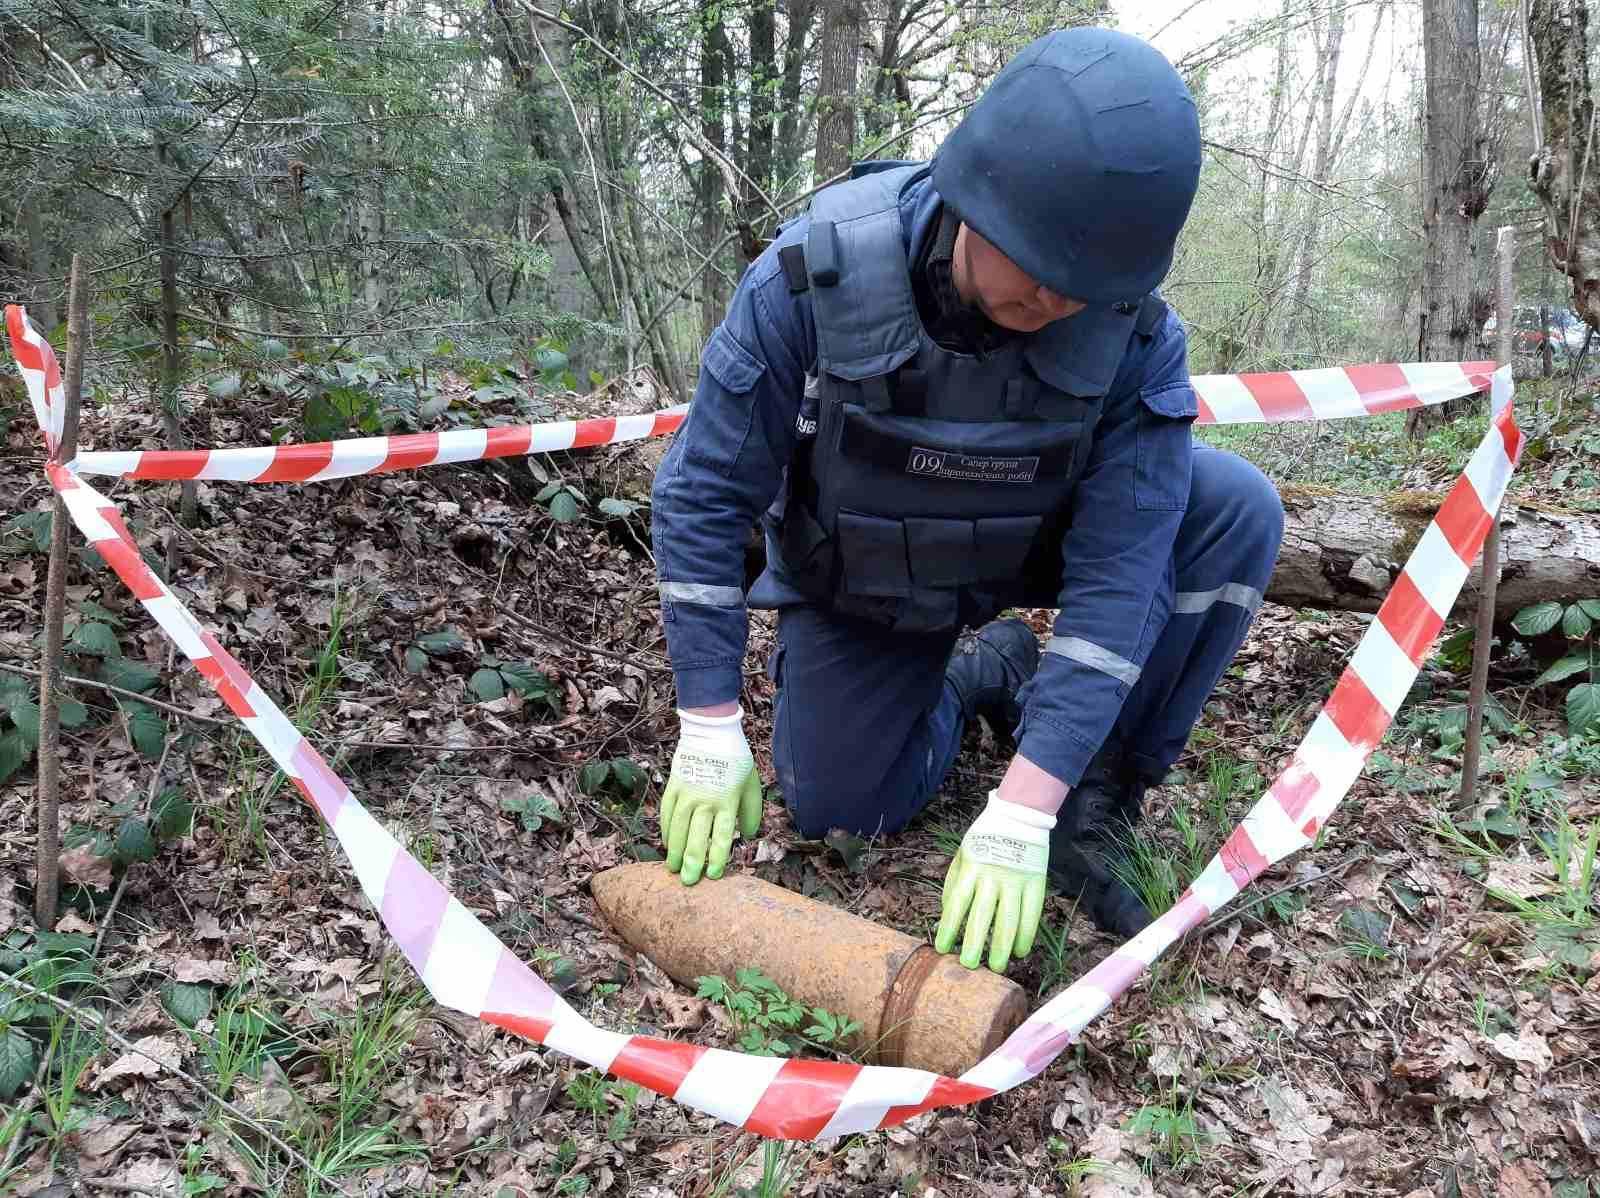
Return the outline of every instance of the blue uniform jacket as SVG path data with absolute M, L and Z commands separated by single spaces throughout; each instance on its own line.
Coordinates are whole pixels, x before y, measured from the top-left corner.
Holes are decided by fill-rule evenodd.
M 1172 609 L 1172 549 L 1189 493 L 1192 458 L 1190 425 L 1197 409 L 1187 376 L 1186 333 L 1170 311 L 1149 336 L 1135 333 L 1115 369 L 1087 467 L 1076 492 L 1053 637 L 1029 693 L 1018 738 L 1021 755 L 1071 786 L 1107 736 Z M 743 555 L 750 530 L 776 495 L 800 437 L 814 433 L 815 425 L 800 418 L 805 381 L 818 356 L 809 293 L 792 294 L 776 253 L 783 246 L 804 242 L 805 217 L 786 225 L 775 242 L 746 270 L 720 326 L 706 345 L 692 407 L 654 479 L 652 531 L 669 652 L 681 707 L 709 706 L 739 698 L 747 632 Z M 909 187 L 901 201 L 903 228 L 912 254 L 936 228 L 941 201 L 927 180 Z M 755 589 L 766 593 L 759 606 L 776 605 L 767 576 Z

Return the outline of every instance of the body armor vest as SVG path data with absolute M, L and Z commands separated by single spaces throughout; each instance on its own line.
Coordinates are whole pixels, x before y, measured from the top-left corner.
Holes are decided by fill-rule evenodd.
M 824 190 L 813 203 L 800 276 L 797 245 L 783 263 L 794 290 L 810 289 L 817 339 L 815 440 L 790 469 L 787 485 L 765 519 L 769 560 L 798 592 L 825 609 L 907 632 L 937 631 L 980 620 L 1011 604 L 1054 606 L 1060 588 L 1062 539 L 1070 522 L 1073 490 L 1085 467 L 1104 396 L 1136 324 L 1143 332 L 1157 325 L 1166 307 L 1152 297 L 1143 307 L 1088 309 L 980 357 L 944 350 L 928 336 L 917 313 L 899 203 L 902 190 L 927 174 L 925 166 L 888 168 Z

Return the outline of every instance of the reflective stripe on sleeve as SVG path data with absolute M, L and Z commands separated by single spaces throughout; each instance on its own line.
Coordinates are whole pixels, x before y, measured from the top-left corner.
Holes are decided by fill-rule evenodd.
M 1209 610 L 1215 603 L 1224 602 L 1240 606 L 1251 614 L 1259 607 L 1263 600 L 1262 592 L 1245 584 L 1229 583 L 1209 591 L 1177 592 L 1174 598 L 1173 614 L 1200 614 Z
M 1045 651 L 1089 666 L 1130 686 L 1136 684 L 1142 669 L 1126 659 L 1082 638 L 1052 636 L 1046 646 Z
M 718 607 L 734 608 L 743 606 L 745 598 L 741 588 L 733 586 L 663 581 L 658 583 L 658 591 L 662 601 L 683 602 Z

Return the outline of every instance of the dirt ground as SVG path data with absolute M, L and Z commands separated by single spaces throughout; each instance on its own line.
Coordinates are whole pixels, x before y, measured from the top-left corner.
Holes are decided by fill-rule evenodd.
M 0 1114 L 0 1192 L 33 1195 L 140 1193 L 985 1195 L 1405 1195 L 1600 1198 L 1600 912 L 1580 860 L 1600 816 L 1600 742 L 1566 738 L 1560 686 L 1532 687 L 1541 663 L 1508 642 L 1492 680 L 1499 716 L 1476 804 L 1458 806 L 1461 654 L 1435 655 L 1384 745 L 1317 845 L 1278 868 L 1165 959 L 1038 1080 L 968 1110 L 930 1113 L 897 1130 L 778 1150 L 502 1032 L 435 1008 L 380 926 L 334 841 L 110 573 L 75 557 L 68 624 L 110 627 L 118 654 L 159 674 L 146 694 L 193 715 L 132 715 L 103 689 L 74 687 L 85 718 L 64 732 L 63 814 L 74 881 L 57 939 L 32 927 L 34 765 L 0 785 L 0 965 L 10 973 L 52 956 L 71 967 L 25 974 L 151 1056 L 13 993 L 0 1017 L 0 1064 L 25 1036 L 52 1064 Z M 618 448 L 291 487 L 200 483 L 198 526 L 178 526 L 176 485 L 105 482 L 144 548 L 175 565 L 168 580 L 349 781 L 360 800 L 468 907 L 600 1026 L 736 1047 L 749 1022 L 674 983 L 610 935 L 586 888 L 595 871 L 656 852 L 655 808 L 676 735 L 645 512 L 600 499 L 647 500 L 638 449 Z M 1320 708 L 1364 627 L 1363 616 L 1266 607 L 1169 782 L 1151 794 L 1145 837 L 1155 874 L 1180 888 L 1259 794 Z M 931 935 L 947 854 L 1006 757 L 980 727 L 935 805 L 904 835 L 873 844 L 799 842 L 770 791 L 760 838 L 736 845 L 734 866 L 925 937 Z M 0 662 L 36 668 L 47 558 L 15 521 L 0 553 Z M 1112 948 L 1062 898 L 1049 899 L 1045 944 L 1012 974 L 1037 1006 Z M 48 510 L 32 416 L 10 410 L 0 480 L 14 513 Z M 85 447 L 160 447 L 159 419 L 136 403 L 85 415 Z M 743 703 L 765 778 L 772 692 L 763 670 L 773 621 L 754 616 Z M 216 445 L 263 443 L 274 420 L 271 400 L 257 395 L 195 432 Z M 1533 494 L 1562 466 L 1600 467 L 1600 455 L 1554 439 L 1516 485 Z M 116 842 L 125 821 L 182 809 L 194 811 L 146 854 Z M 108 646 L 78 632 L 68 673 L 106 678 Z M 548 491 L 563 480 L 583 496 L 576 521 L 556 520 Z

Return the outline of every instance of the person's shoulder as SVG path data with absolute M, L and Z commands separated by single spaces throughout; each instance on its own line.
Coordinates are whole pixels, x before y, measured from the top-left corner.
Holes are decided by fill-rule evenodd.
M 773 297 L 789 290 L 789 280 L 783 260 L 783 252 L 799 246 L 802 251 L 810 222 L 809 213 L 802 213 L 780 224 L 771 240 L 746 269 L 744 284 L 747 288 L 762 291 L 770 302 Z
M 1108 393 L 1108 405 L 1133 407 L 1135 398 L 1145 391 L 1188 379 L 1187 328 L 1177 313 L 1153 292 L 1142 305 Z
M 1142 303 L 1125 361 L 1136 359 L 1150 366 L 1173 361 L 1186 362 L 1188 334 L 1188 327 L 1175 309 L 1156 292 L 1152 292 Z

